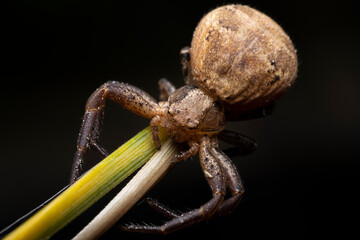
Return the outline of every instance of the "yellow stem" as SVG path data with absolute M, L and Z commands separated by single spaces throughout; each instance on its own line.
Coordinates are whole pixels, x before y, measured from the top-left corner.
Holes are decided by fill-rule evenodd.
M 48 204 L 29 219 L 4 238 L 5 240 L 16 239 L 25 239 L 29 240 L 34 239 L 45 239 L 49 238 L 76 217 L 88 208 L 99 199 L 147 161 L 155 154 L 156 150 L 152 140 L 152 135 L 149 127 L 139 133 L 111 154 L 90 170 L 75 183 Z M 162 143 L 167 139 L 164 129 L 159 128 L 159 136 Z
M 156 152 L 154 156 L 143 166 L 129 182 L 99 214 L 80 232 L 72 240 L 86 240 L 97 239 L 117 222 L 125 213 L 149 191 L 162 177 L 170 168 L 172 165 L 171 159 L 178 153 L 178 146 L 172 139 L 168 139 L 162 146 L 160 151 Z

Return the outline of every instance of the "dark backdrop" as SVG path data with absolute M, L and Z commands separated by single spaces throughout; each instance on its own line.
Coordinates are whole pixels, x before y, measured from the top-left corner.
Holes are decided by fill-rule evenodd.
M 167 77 L 179 87 L 183 84 L 178 54 L 182 47 L 190 44 L 193 30 L 202 16 L 208 11 L 229 1 L 174 1 L 160 2 L 88 1 L 10 1 L 1 9 L 5 12 L 1 30 L 2 47 L 1 94 L 1 139 L 0 180 L 1 186 L 0 229 L 45 200 L 68 183 L 73 154 L 86 100 L 95 89 L 107 80 L 118 80 L 130 83 L 145 90 L 155 97 L 158 95 L 157 82 L 160 77 Z M 228 127 L 248 135 L 259 142 L 259 149 L 249 156 L 233 158 L 246 184 L 247 192 L 238 208 L 229 216 L 207 221 L 168 236 L 164 238 L 203 236 L 205 240 L 214 237 L 248 239 L 307 239 L 313 237 L 338 236 L 342 238 L 353 234 L 358 226 L 358 189 L 359 163 L 357 159 L 359 143 L 359 43 L 359 23 L 355 4 L 350 1 L 326 1 L 322 3 L 310 1 L 240 1 L 266 13 L 277 21 L 291 37 L 298 51 L 299 61 L 299 73 L 296 84 L 277 104 L 274 114 L 268 118 L 242 122 L 230 123 Z M 202 174 L 198 162 L 195 158 L 179 164 L 148 194 L 175 208 L 184 211 L 198 206 L 210 198 L 211 194 Z M 141 118 L 108 101 L 101 143 L 109 150 L 113 150 L 148 124 L 148 120 Z M 70 239 L 120 190 L 116 189 L 65 229 L 59 232 L 53 239 Z M 161 223 L 163 219 L 143 204 L 139 204 L 130 211 L 122 221 Z M 158 237 L 124 232 L 112 228 L 102 239 L 119 239 L 130 238 L 149 239 Z M 87 167 L 97 162 L 98 156 L 89 153 Z

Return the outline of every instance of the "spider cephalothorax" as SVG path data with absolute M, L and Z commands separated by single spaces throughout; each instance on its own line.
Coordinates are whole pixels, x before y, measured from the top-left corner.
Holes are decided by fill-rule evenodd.
M 186 142 L 189 146 L 187 150 L 173 157 L 174 163 L 185 159 L 198 153 L 201 166 L 205 177 L 211 187 L 213 198 L 199 208 L 179 215 L 153 200 L 151 205 L 173 219 L 160 226 L 152 226 L 126 225 L 125 230 L 145 232 L 167 233 L 218 214 L 226 214 L 236 207 L 244 192 L 243 184 L 234 164 L 218 147 L 218 137 L 241 148 L 241 152 L 245 153 L 253 151 L 257 145 L 250 139 L 237 133 L 224 130 L 226 120 L 239 120 L 264 116 L 273 105 L 274 101 L 278 98 L 293 84 L 297 70 L 297 61 L 296 52 L 291 41 L 284 31 L 269 17 L 249 7 L 240 5 L 228 5 L 213 10 L 201 20 L 195 31 L 191 46 L 182 49 L 180 53 L 183 73 L 186 85 L 177 90 L 166 78 L 159 81 L 160 93 L 160 103 L 145 92 L 129 84 L 112 81 L 106 83 L 96 90 L 88 100 L 82 126 L 78 141 L 71 179 L 73 183 L 79 176 L 84 154 L 89 147 L 95 149 L 103 156 L 107 155 L 106 151 L 99 145 L 98 141 L 106 99 L 113 100 L 125 108 L 143 117 L 150 119 L 154 143 L 158 149 L 161 147 L 158 135 L 158 126 L 165 127 L 169 136 L 180 142 Z M 231 197 L 224 200 L 226 189 L 230 189 Z
M 172 93 L 166 103 L 162 106 L 165 108 L 164 115 L 160 117 L 159 124 L 167 129 L 167 131 L 170 137 L 174 137 L 177 142 L 183 142 L 188 140 L 197 135 L 202 134 L 212 135 L 217 134 L 222 131 L 225 125 L 225 118 L 223 108 L 221 104 L 202 92 L 201 90 L 193 86 L 186 85 Z

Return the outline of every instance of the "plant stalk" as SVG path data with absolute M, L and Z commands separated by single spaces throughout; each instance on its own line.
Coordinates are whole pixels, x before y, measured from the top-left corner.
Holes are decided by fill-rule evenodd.
M 73 238 L 73 240 L 84 240 L 97 239 L 110 228 L 139 200 L 157 183 L 172 166 L 171 160 L 176 153 L 178 153 L 178 146 L 172 139 L 168 139 L 162 146 L 160 151 L 155 154 L 139 171 L 123 189 L 119 193 L 86 227 Z
M 108 192 L 150 159 L 157 151 L 153 142 L 150 128 L 148 127 L 139 133 L 108 156 L 85 174 L 76 182 L 58 196 L 12 232 L 7 235 L 3 240 L 8 240 L 12 239 L 17 240 L 24 239 L 28 240 L 35 239 L 47 239 L 49 238 L 83 212 Z M 162 144 L 167 138 L 164 128 L 159 128 L 159 136 Z

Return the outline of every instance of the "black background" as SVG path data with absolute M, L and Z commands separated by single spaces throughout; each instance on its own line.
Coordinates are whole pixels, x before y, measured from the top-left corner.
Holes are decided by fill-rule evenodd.
M 2 49 L 1 92 L 0 96 L 1 112 L 1 140 L 0 181 L 1 185 L 0 228 L 4 227 L 45 200 L 68 183 L 72 159 L 86 100 L 95 89 L 107 80 L 117 80 L 130 83 L 143 89 L 155 97 L 158 95 L 157 82 L 160 77 L 168 77 L 178 87 L 183 86 L 178 55 L 182 47 L 190 44 L 193 30 L 202 16 L 208 11 L 218 6 L 237 1 L 169 1 L 162 3 L 155 1 L 139 2 L 107 1 L 12 1 L 2 7 L 4 18 L 1 29 Z M 299 73 L 296 84 L 277 104 L 274 114 L 268 118 L 228 124 L 228 128 L 241 132 L 257 140 L 259 144 L 258 150 L 249 156 L 233 158 L 246 185 L 246 194 L 242 202 L 231 215 L 201 223 L 162 238 L 187 237 L 257 239 L 271 238 L 284 239 L 304 239 L 334 236 L 346 238 L 357 232 L 359 225 L 358 218 L 359 138 L 360 102 L 359 53 L 359 21 L 355 3 L 350 1 L 272 1 L 240 1 L 264 12 L 276 20 L 291 37 L 298 51 Z M 211 194 L 201 171 L 198 161 L 194 158 L 179 164 L 148 194 L 181 211 L 197 207 L 210 198 Z M 101 143 L 111 151 L 149 124 L 147 120 L 137 116 L 108 101 Z M 118 192 L 118 188 L 56 235 L 52 239 L 70 239 Z M 121 221 L 161 223 L 164 219 L 144 204 L 138 204 Z M 151 239 L 160 237 L 126 232 L 113 228 L 102 239 Z M 88 167 L 97 162 L 99 158 L 91 152 L 88 156 Z

